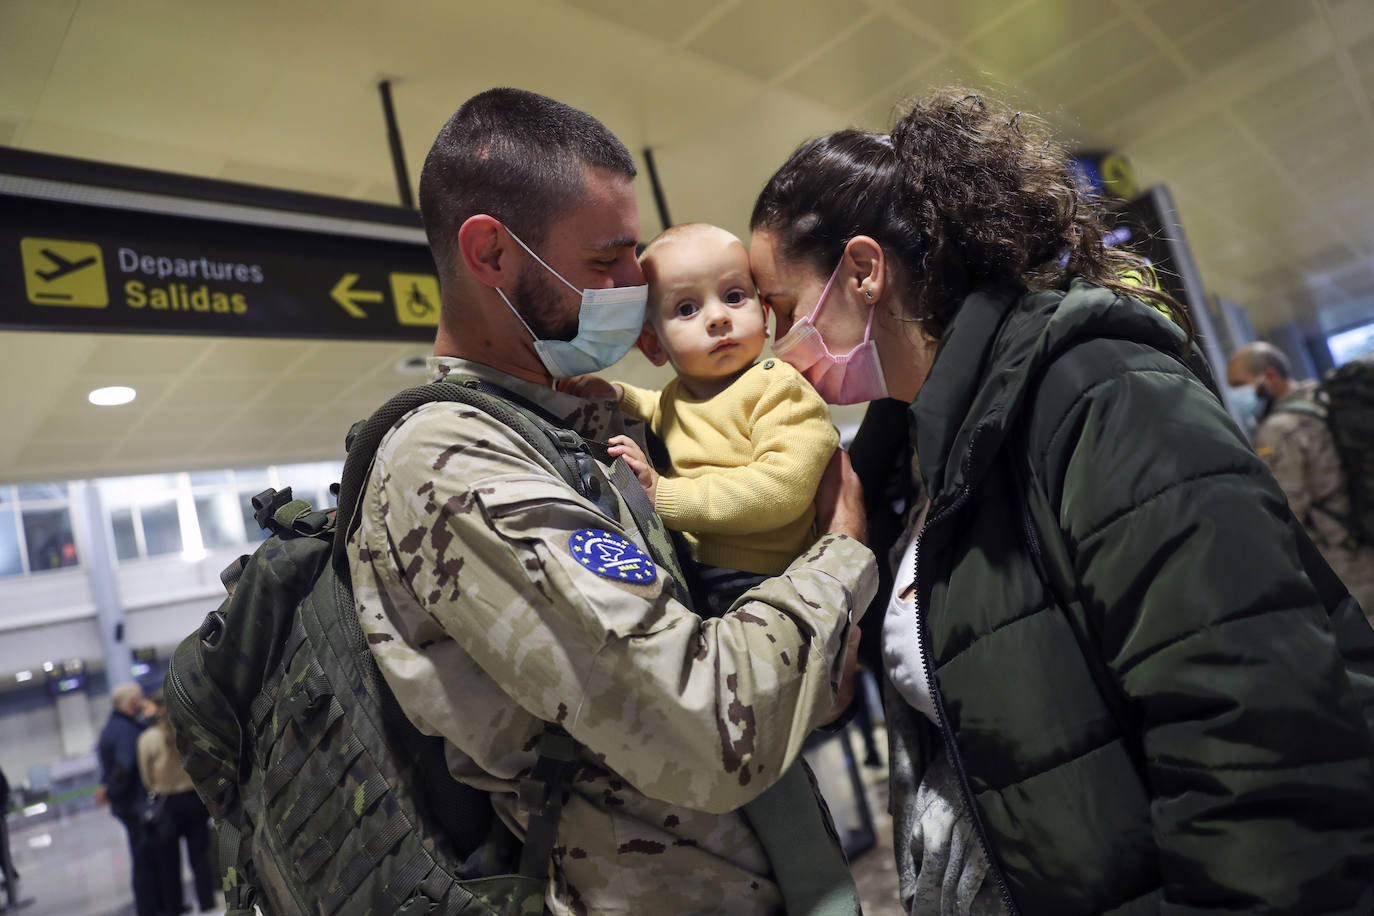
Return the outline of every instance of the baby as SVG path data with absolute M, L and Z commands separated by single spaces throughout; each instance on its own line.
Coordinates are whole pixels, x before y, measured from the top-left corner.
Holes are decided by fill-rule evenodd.
M 637 346 L 656 365 L 672 364 L 677 376 L 660 392 L 588 378 L 578 391 L 586 396 L 616 396 L 624 413 L 646 422 L 668 448 L 672 470 L 660 476 L 633 440 L 621 435 L 610 440 L 610 454 L 623 457 L 643 485 L 666 527 L 683 532 L 692 552 L 694 578 L 709 606 L 697 608 L 703 616 L 723 613 L 742 592 L 783 571 L 813 541 L 814 499 L 819 481 L 839 442 L 825 402 L 795 368 L 776 358 L 757 363 L 767 335 L 766 314 L 755 287 L 745 246 L 733 234 L 712 225 L 693 223 L 671 227 L 649 243 L 639 259 L 650 290 L 646 322 Z

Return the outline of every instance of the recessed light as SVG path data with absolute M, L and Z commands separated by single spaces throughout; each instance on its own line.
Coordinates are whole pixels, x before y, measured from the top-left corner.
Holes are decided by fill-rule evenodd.
M 124 386 L 113 386 L 95 389 L 88 394 L 89 403 L 99 406 L 115 406 L 129 403 L 135 399 L 136 393 L 133 388 Z

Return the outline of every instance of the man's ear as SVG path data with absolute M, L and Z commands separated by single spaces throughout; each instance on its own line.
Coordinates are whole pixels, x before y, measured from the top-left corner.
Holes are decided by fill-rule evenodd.
M 462 260 L 468 272 L 481 283 L 490 287 L 508 286 L 514 278 L 515 260 L 506 256 L 509 244 L 498 219 L 485 214 L 471 216 L 460 226 L 456 242 Z
M 656 366 L 660 367 L 668 363 L 668 357 L 655 330 L 649 322 L 645 322 L 636 342 L 638 349 Z

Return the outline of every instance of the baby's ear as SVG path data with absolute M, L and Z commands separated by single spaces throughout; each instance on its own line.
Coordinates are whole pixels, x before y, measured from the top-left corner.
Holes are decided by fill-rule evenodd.
M 666 364 L 668 359 L 657 334 L 650 323 L 646 321 L 636 342 L 636 346 L 654 365 L 660 367 Z

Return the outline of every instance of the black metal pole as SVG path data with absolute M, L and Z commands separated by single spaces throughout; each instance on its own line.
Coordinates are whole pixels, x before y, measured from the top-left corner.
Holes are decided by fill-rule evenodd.
M 643 152 L 657 209 L 663 229 L 669 228 L 672 224 L 664 194 L 661 186 L 651 148 L 645 148 Z
M 415 209 L 415 204 L 408 177 L 401 139 L 391 94 L 390 80 L 381 80 L 378 85 L 386 122 L 388 138 L 401 205 L 408 209 Z

